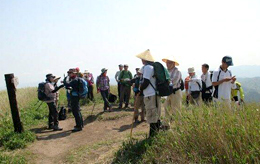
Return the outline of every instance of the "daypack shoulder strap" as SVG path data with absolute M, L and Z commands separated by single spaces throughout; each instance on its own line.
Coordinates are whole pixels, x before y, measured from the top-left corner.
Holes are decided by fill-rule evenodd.
M 220 73 L 221 75 L 221 70 L 219 70 L 219 73 L 217 79 L 217 83 L 219 81 Z

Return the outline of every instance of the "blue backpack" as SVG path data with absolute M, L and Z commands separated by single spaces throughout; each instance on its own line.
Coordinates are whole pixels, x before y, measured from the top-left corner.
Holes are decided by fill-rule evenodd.
M 78 78 L 78 90 L 76 92 L 72 92 L 72 96 L 80 96 L 78 97 L 83 99 L 86 98 L 88 91 L 88 85 L 87 81 L 82 78 Z

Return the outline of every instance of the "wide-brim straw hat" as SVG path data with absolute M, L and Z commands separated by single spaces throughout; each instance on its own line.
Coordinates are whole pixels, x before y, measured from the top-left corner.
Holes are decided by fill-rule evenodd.
M 90 71 L 86 70 L 85 69 L 84 74 L 88 74 L 89 72 Z
M 175 62 L 175 66 L 179 66 L 179 63 L 174 56 L 169 56 L 167 57 L 162 59 L 162 61 L 166 63 L 168 61 L 170 61 Z
M 194 67 L 190 67 L 192 68 L 188 68 L 188 73 L 195 73 L 195 71 Z
M 152 62 L 156 61 L 155 60 L 151 54 L 149 49 L 147 49 L 147 50 L 135 56 L 137 57 L 144 60 Z

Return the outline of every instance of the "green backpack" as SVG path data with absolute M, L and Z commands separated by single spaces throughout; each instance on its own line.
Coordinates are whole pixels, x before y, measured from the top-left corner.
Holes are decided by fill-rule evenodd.
M 156 62 L 151 65 L 154 67 L 154 76 L 156 79 L 156 88 L 150 83 L 153 88 L 154 88 L 158 96 L 169 96 L 172 92 L 169 85 L 170 83 L 170 76 L 168 71 L 160 62 Z

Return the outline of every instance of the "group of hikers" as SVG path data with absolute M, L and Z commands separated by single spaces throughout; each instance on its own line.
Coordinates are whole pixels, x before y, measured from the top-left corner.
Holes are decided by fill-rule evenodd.
M 166 65 L 166 69 L 160 62 L 155 62 L 154 58 L 148 49 L 147 50 L 135 56 L 141 60 L 143 66 L 140 68 L 136 68 L 136 73 L 134 77 L 128 69 L 128 65 L 119 64 L 119 71 L 114 75 L 117 82 L 119 102 L 118 109 L 122 109 L 124 103 L 124 108 L 128 108 L 132 88 L 134 93 L 134 121 L 137 123 L 145 121 L 150 125 L 150 136 L 154 136 L 162 126 L 161 115 L 161 97 L 167 97 L 164 104 L 165 114 L 165 118 L 169 118 L 177 112 L 181 110 L 182 106 L 182 99 L 184 88 L 186 92 L 186 103 L 200 107 L 203 102 L 207 105 L 214 105 L 231 110 L 231 101 L 233 100 L 238 104 L 244 101 L 244 94 L 241 84 L 236 81 L 236 78 L 228 68 L 234 64 L 231 56 L 224 56 L 218 69 L 210 72 L 208 64 L 203 64 L 201 77 L 196 75 L 194 67 L 188 68 L 188 75 L 183 82 L 181 72 L 177 67 L 179 64 L 175 57 L 171 56 L 161 59 Z M 58 87 L 56 82 L 60 79 L 50 74 L 46 75 L 46 79 L 44 91 L 47 98 L 43 100 L 48 104 L 49 110 L 49 129 L 58 130 L 63 130 L 59 127 L 57 106 L 58 104 L 58 90 L 64 87 L 66 88 L 68 104 L 68 109 L 74 114 L 76 125 L 72 131 L 74 132 L 81 131 L 84 126 L 82 116 L 80 110 L 79 100 L 86 97 L 93 101 L 94 99 L 93 93 L 94 83 L 94 76 L 88 71 L 80 72 L 79 68 L 72 68 L 67 72 L 68 74 L 62 82 L 63 84 Z M 103 68 L 100 75 L 97 77 L 96 84 L 97 93 L 100 93 L 104 102 L 104 111 L 113 111 L 110 99 L 110 80 L 107 74 L 108 68 Z M 141 121 L 137 121 L 139 116 L 141 116 Z M 240 94 L 238 97 L 238 91 Z

